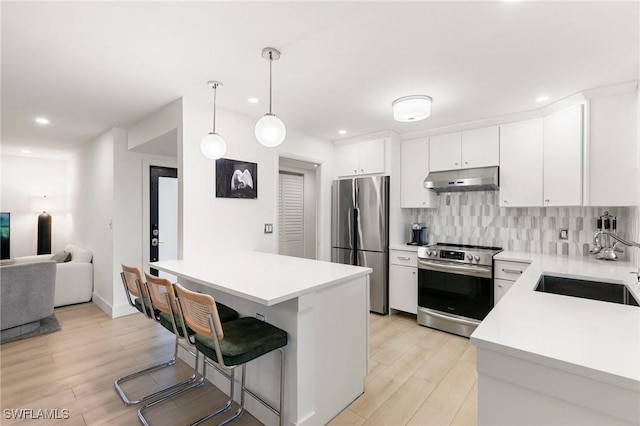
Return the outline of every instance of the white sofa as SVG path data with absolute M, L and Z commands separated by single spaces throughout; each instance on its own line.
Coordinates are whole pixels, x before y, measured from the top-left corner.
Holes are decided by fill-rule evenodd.
M 71 254 L 71 260 L 67 262 L 57 263 L 56 272 L 56 279 L 54 303 L 55 307 L 87 302 L 92 299 L 93 287 L 93 268 L 92 259 L 93 255 L 91 251 L 76 245 L 70 244 L 64 248 L 64 251 Z M 18 257 L 13 259 L 16 264 L 23 263 L 37 262 L 52 259 L 55 254 L 48 254 L 46 255 L 41 255 Z

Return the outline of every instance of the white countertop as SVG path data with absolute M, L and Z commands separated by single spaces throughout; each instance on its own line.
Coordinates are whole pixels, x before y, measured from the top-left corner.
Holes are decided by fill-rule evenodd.
M 626 284 L 640 301 L 640 289 L 636 275 L 629 273 L 637 269 L 629 262 L 611 262 L 592 258 L 559 256 L 504 251 L 495 256 L 495 260 L 531 262 L 529 266 L 471 336 L 471 341 L 476 346 L 500 352 L 616 385 L 640 391 L 640 307 L 625 305 L 533 291 L 542 274 L 558 275 L 583 279 Z
M 197 260 L 170 260 L 149 263 L 150 267 L 187 279 L 218 290 L 268 306 L 274 305 L 354 278 L 370 274 L 372 269 L 368 268 L 253 251 L 223 255 Z

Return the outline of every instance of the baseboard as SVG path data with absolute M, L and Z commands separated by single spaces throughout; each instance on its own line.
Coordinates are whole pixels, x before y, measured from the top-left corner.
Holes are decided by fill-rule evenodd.
M 105 300 L 100 296 L 97 293 L 93 292 L 92 299 L 93 303 L 95 304 L 108 315 L 108 316 L 113 318 L 112 315 L 112 306 Z
M 128 315 L 139 312 L 135 308 L 128 304 L 124 304 L 113 306 L 97 294 L 94 291 L 92 301 L 102 310 L 108 315 L 112 318 L 116 318 Z
M 127 304 L 122 304 L 112 307 L 112 313 L 111 317 L 113 318 L 117 318 L 123 316 L 134 314 L 140 312 L 135 308 L 130 305 L 131 304 L 125 303 Z

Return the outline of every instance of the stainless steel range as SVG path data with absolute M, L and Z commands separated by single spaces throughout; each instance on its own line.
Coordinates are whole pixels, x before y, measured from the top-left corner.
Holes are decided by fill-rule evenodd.
M 418 248 L 418 311 L 417 318 L 419 324 L 467 337 L 472 333 L 493 307 L 493 256 L 501 251 L 502 248 L 439 243 L 436 245 Z

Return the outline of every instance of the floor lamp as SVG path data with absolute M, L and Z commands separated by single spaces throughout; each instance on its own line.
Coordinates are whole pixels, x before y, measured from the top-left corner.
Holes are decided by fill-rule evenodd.
M 51 254 L 52 217 L 50 213 L 57 209 L 57 197 L 51 197 L 44 196 L 40 197 L 29 197 L 30 210 L 34 212 L 39 212 L 37 230 L 37 254 Z

